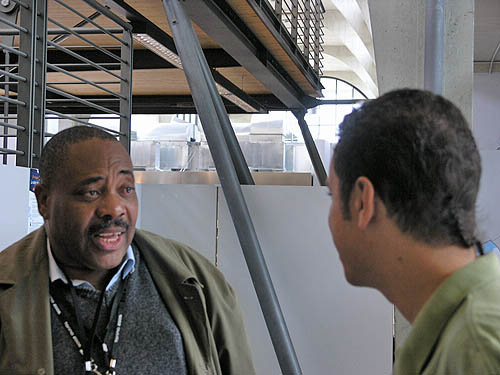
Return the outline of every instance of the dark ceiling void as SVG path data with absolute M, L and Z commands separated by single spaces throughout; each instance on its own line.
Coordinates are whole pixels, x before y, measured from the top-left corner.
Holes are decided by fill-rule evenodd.
M 197 113 L 191 95 L 139 95 L 133 97 L 133 114 L 166 114 Z M 46 105 L 47 109 L 66 114 L 96 114 L 96 110 L 82 104 L 75 102 L 66 100 L 59 96 L 49 93 L 47 94 Z M 250 98 L 261 104 L 266 108 L 270 110 L 286 110 L 287 108 L 273 95 L 252 95 Z M 119 111 L 119 103 L 111 97 L 93 97 L 81 96 L 80 98 L 85 100 L 94 101 L 103 106 L 112 110 Z M 245 113 L 240 107 L 229 101 L 223 98 L 227 112 L 232 114 Z M 11 106 L 12 109 L 15 113 L 15 106 Z

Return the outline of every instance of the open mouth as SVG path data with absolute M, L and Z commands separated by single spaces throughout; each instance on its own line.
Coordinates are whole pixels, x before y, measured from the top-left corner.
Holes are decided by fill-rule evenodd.
M 121 247 L 125 232 L 119 231 L 114 232 L 105 232 L 99 233 L 94 236 L 99 247 L 103 250 L 110 251 L 115 250 Z

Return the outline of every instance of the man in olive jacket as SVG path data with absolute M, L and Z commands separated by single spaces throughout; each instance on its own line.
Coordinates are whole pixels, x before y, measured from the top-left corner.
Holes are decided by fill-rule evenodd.
M 40 169 L 41 181 L 35 191 L 45 225 L 0 253 L 0 374 L 196 374 L 255 374 L 241 315 L 233 291 L 220 272 L 198 253 L 184 245 L 135 228 L 138 206 L 130 157 L 120 143 L 107 133 L 90 127 L 74 127 L 60 132 L 47 143 L 42 154 Z

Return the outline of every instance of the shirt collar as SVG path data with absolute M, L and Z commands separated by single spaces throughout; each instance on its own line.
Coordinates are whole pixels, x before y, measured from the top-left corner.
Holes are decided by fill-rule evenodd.
M 494 254 L 487 254 L 479 257 L 473 262 L 461 268 L 446 279 L 436 290 L 422 308 L 415 319 L 412 329 L 403 346 L 396 354 L 395 369 L 400 369 L 394 373 L 420 374 L 439 337 L 457 308 L 472 290 L 481 284 L 497 277 L 500 271 L 500 264 Z
M 124 278 L 130 273 L 134 272 L 135 268 L 135 258 L 132 247 L 130 244 L 126 251 L 125 259 L 122 263 L 120 267 L 111 279 L 105 289 L 107 291 L 119 280 L 120 274 L 124 275 L 122 277 Z M 61 269 L 56 262 L 51 250 L 50 242 L 47 236 L 47 248 L 49 264 L 49 271 L 50 281 L 53 282 L 60 279 L 67 285 L 68 281 Z M 93 289 L 95 289 L 88 281 L 82 280 L 72 279 L 72 285 L 77 286 L 84 285 Z

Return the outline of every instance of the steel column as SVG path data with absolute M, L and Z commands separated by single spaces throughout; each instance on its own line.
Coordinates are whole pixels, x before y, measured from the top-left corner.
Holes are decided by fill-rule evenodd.
M 444 0 L 427 0 L 426 5 L 426 18 L 425 41 L 424 79 L 424 88 L 438 94 L 442 94 L 443 90 L 443 66 L 445 15 Z
M 293 113 L 297 120 L 303 136 L 306 147 L 308 152 L 316 175 L 321 186 L 327 186 L 327 175 L 325 169 L 318 151 L 311 134 L 307 123 L 304 118 L 306 111 L 294 110 Z
M 131 126 L 132 104 L 132 83 L 133 61 L 133 44 L 132 33 L 125 29 L 123 33 L 123 38 L 126 43 L 121 46 L 121 57 L 122 61 L 121 66 L 121 73 L 122 77 L 126 77 L 126 81 L 122 80 L 120 83 L 120 111 L 123 116 L 120 119 L 120 132 L 126 134 L 126 136 L 120 136 L 120 141 L 129 153 L 131 146 L 131 134 L 130 130 Z
M 237 176 L 223 131 L 220 126 L 221 117 L 228 115 L 224 112 L 218 111 L 217 107 L 221 106 L 221 100 L 216 91 L 215 84 L 190 21 L 187 17 L 183 7 L 178 0 L 163 0 L 163 4 L 186 75 L 202 124 L 233 221 L 255 288 L 278 359 L 283 374 L 291 375 L 302 374 L 287 328 L 258 240 Z
M 4 118 L 6 123 L 8 123 L 9 111 L 9 103 L 5 101 L 4 106 L 4 114 L 3 112 Z M 9 97 L 9 77 L 5 75 L 5 80 L 4 93 L 6 97 Z M 5 64 L 8 66 L 10 63 L 10 54 L 9 52 L 5 52 Z M 3 148 L 6 149 L 8 148 L 8 138 L 9 137 L 5 136 L 3 140 Z M 3 133 L 4 135 L 8 135 L 9 130 L 8 127 L 4 126 L 4 130 Z M 7 164 L 7 154 L 3 154 L 3 164 Z
M 48 0 L 36 0 L 36 11 L 37 15 L 36 28 L 33 32 L 34 37 L 33 42 L 35 45 L 35 62 L 36 66 L 33 78 L 34 82 L 34 104 L 32 146 L 32 159 L 30 167 L 38 168 L 42 149 L 44 145 L 45 117 L 46 75 L 46 47 L 47 33 L 48 11 Z
M 37 0 L 30 2 L 28 8 L 20 9 L 20 25 L 28 30 L 28 32 L 20 32 L 19 39 L 19 51 L 26 53 L 28 57 L 19 57 L 18 62 L 19 66 L 18 71 L 18 75 L 28 78 L 26 82 L 19 81 L 18 88 L 18 99 L 26 104 L 25 106 L 17 105 L 18 125 L 25 127 L 26 131 L 17 131 L 17 150 L 24 151 L 24 155 L 17 155 L 16 160 L 16 165 L 27 167 L 31 167 L 32 159 L 33 133 L 33 126 L 35 114 L 34 107 L 34 103 L 35 87 L 34 83 L 35 71 L 38 65 L 36 62 L 36 45 L 35 40 L 37 17 L 37 10 L 36 8 Z

